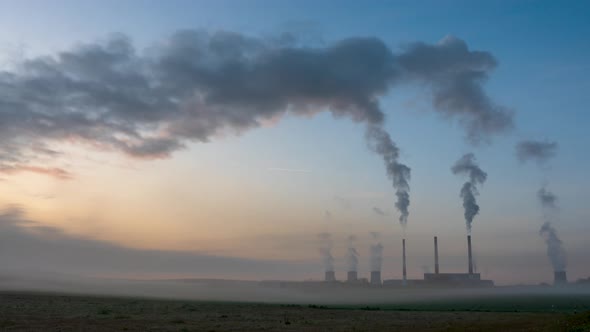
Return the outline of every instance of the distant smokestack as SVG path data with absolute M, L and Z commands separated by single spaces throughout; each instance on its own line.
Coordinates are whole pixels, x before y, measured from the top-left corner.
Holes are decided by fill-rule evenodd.
M 406 285 L 407 279 L 406 262 L 406 246 L 405 239 L 402 240 L 403 248 L 403 285 Z
M 472 255 L 472 248 L 471 239 L 471 235 L 469 235 L 467 236 L 468 246 L 468 271 L 469 275 L 473 274 L 473 270 Z
M 371 274 L 370 283 L 373 285 L 381 285 L 381 271 L 372 271 Z
M 567 280 L 566 271 L 555 271 L 554 274 L 554 285 L 562 285 L 567 284 Z
M 325 274 L 325 281 L 328 282 L 332 282 L 336 281 L 335 274 L 335 272 L 333 271 L 326 271 Z
M 434 247 L 435 265 L 435 274 L 439 274 L 439 264 L 438 247 L 438 243 L 436 235 L 434 238 Z
M 347 281 L 350 282 L 356 282 L 358 278 L 357 273 L 357 271 L 348 271 L 347 277 Z

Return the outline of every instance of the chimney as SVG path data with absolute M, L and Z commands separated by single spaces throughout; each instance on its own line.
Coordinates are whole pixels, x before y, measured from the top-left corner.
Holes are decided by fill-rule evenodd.
M 469 235 L 467 236 L 468 246 L 468 271 L 469 275 L 472 275 L 473 273 L 472 253 L 471 235 Z
M 381 285 L 381 271 L 372 271 L 371 274 L 370 283 L 373 285 Z
M 403 285 L 406 285 L 407 281 L 406 261 L 406 244 L 405 239 L 402 240 L 403 248 Z
M 333 271 L 326 271 L 325 274 L 325 281 L 328 282 L 332 282 L 336 281 L 335 274 L 335 272 Z
M 438 245 L 437 236 L 435 236 L 434 239 L 434 247 L 435 265 L 435 274 L 439 274 L 439 262 L 438 249 Z
M 554 285 L 556 286 L 563 285 L 567 284 L 567 280 L 566 271 L 555 271 L 554 274 Z
M 358 278 L 357 273 L 357 271 L 348 271 L 347 276 L 347 281 L 350 282 L 356 282 Z

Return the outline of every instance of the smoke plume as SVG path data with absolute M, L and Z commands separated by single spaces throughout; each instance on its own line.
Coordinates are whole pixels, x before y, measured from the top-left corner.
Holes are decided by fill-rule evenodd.
M 557 203 L 558 199 L 556 195 L 550 191 L 545 187 L 543 187 L 537 191 L 537 197 L 543 209 L 543 213 L 545 220 L 545 222 L 541 228 L 540 233 L 544 240 L 547 246 L 547 254 L 555 272 L 556 271 L 565 271 L 567 263 L 567 256 L 562 244 L 562 242 L 559 238 L 556 229 L 551 224 L 551 220 L 555 220 L 558 209 Z
M 557 202 L 558 200 L 556 195 L 544 187 L 541 187 L 537 192 L 537 197 L 543 208 L 548 209 L 554 210 L 557 209 Z
M 523 163 L 529 161 L 535 161 L 538 165 L 542 165 L 554 157 L 557 153 L 558 146 L 557 142 L 525 140 L 520 142 L 516 146 L 516 155 L 519 161 Z
M 371 232 L 371 236 L 373 240 L 373 244 L 371 244 L 370 249 L 370 265 L 371 271 L 381 271 L 382 263 L 383 260 L 382 256 L 383 252 L 383 246 L 379 240 L 380 233 L 376 232 Z
M 544 239 L 546 243 L 547 247 L 547 254 L 550 260 L 553 267 L 554 271 L 565 271 L 567 263 L 566 253 L 562 245 L 562 242 L 559 238 L 556 230 L 552 226 L 549 222 L 545 222 L 540 230 L 540 234 Z
M 351 235 L 348 239 L 347 259 L 348 267 L 348 271 L 358 271 L 358 253 L 355 245 L 356 239 L 355 235 Z
M 388 176 L 392 181 L 393 186 L 396 190 L 396 195 L 397 199 L 395 206 L 400 213 L 399 222 L 405 230 L 409 214 L 409 207 L 410 201 L 409 192 L 410 168 L 398 161 L 399 155 L 399 149 L 391 139 L 388 133 L 383 130 L 383 128 L 374 125 L 368 126 L 366 135 L 370 148 L 377 153 L 382 156 Z
M 497 63 L 491 53 L 470 50 L 464 41 L 449 35 L 436 44 L 411 43 L 397 54 L 378 38 L 348 38 L 320 47 L 305 46 L 293 38 L 259 38 L 226 31 L 210 32 L 185 29 L 143 51 L 138 51 L 127 36 L 116 35 L 101 43 L 86 43 L 56 54 L 23 60 L 13 69 L 0 71 L 0 173 L 35 172 L 63 179 L 72 177 L 69 171 L 54 165 L 64 144 L 75 144 L 96 149 L 121 152 L 133 158 L 165 158 L 192 142 L 206 142 L 223 133 L 241 133 L 289 115 L 307 116 L 326 111 L 337 117 L 346 117 L 367 124 L 367 137 L 383 158 L 397 194 L 397 206 L 402 224 L 407 222 L 409 199 L 408 183 L 410 168 L 398 162 L 398 149 L 382 127 L 385 117 L 378 100 L 396 86 L 418 83 L 431 98 L 434 110 L 464 126 L 471 141 L 476 142 L 512 127 L 512 113 L 489 98 L 483 89 L 483 84 Z
M 332 250 L 333 244 L 332 239 L 330 233 L 319 233 L 318 237 L 321 243 L 319 250 L 325 270 L 328 271 L 334 271 L 334 259 L 332 255 Z
M 460 195 L 463 199 L 464 215 L 466 222 L 467 230 L 470 235 L 473 219 L 479 212 L 479 207 L 476 200 L 476 197 L 479 193 L 477 189 L 477 185 L 481 185 L 487 180 L 487 175 L 477 164 L 475 156 L 471 153 L 468 153 L 461 157 L 454 165 L 451 169 L 454 174 L 468 175 L 469 179 L 461 188 Z

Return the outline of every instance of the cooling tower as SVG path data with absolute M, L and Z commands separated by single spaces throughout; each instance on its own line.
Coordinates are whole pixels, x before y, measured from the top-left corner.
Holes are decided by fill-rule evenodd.
M 567 284 L 567 280 L 566 271 L 555 271 L 554 274 L 554 285 L 562 285 Z
M 335 272 L 333 271 L 326 271 L 325 274 L 325 281 L 328 282 L 332 282 L 336 281 L 335 274 Z
M 347 281 L 350 282 L 356 282 L 358 280 L 357 271 L 348 271 L 347 276 Z
M 371 271 L 370 283 L 373 285 L 381 285 L 381 271 Z

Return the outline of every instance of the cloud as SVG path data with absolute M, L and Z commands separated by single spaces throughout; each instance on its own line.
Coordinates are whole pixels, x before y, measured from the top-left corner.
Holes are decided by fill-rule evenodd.
M 506 108 L 493 102 L 483 89 L 482 85 L 487 79 L 491 70 L 497 66 L 497 60 L 489 52 L 475 51 L 470 51 L 467 44 L 463 41 L 453 36 L 446 36 L 439 43 L 432 45 L 421 42 L 410 44 L 405 52 L 399 55 L 398 60 L 406 75 L 427 84 L 433 92 L 433 104 L 436 110 L 449 117 L 456 117 L 466 129 L 468 138 L 472 143 L 477 143 L 488 138 L 490 134 L 507 131 L 513 127 L 513 112 Z
M 68 234 L 58 228 L 44 225 L 37 221 L 28 219 L 24 210 L 16 205 L 0 210 L 0 259 L 2 263 L 2 273 L 25 271 L 36 271 L 83 276 L 93 276 L 110 275 L 117 276 L 134 275 L 147 277 L 151 275 L 192 275 L 196 277 L 219 277 L 266 278 L 276 272 L 286 273 L 295 272 L 299 269 L 308 269 L 310 274 L 314 271 L 313 264 L 307 266 L 301 263 L 282 261 L 249 259 L 226 256 L 218 256 L 195 252 L 132 249 L 108 242 Z
M 49 168 L 36 166 L 18 165 L 14 165 L 12 166 L 5 166 L 0 168 L 0 173 L 8 174 L 12 174 L 24 172 L 28 172 L 40 174 L 50 176 L 62 180 L 68 180 L 72 178 L 72 174 L 64 169 L 58 168 Z
M 486 52 L 469 50 L 465 42 L 453 37 L 447 37 L 437 44 L 413 43 L 397 55 L 382 40 L 375 38 L 348 38 L 321 46 L 306 46 L 285 38 L 258 38 L 227 31 L 212 32 L 188 30 L 178 32 L 143 52 L 138 52 L 126 35 L 114 35 L 103 43 L 87 43 L 56 54 L 24 60 L 13 68 L 0 71 L 0 168 L 39 169 L 42 158 L 56 158 L 61 151 L 39 147 L 79 144 L 96 149 L 121 152 L 133 158 L 147 159 L 166 158 L 190 142 L 208 142 L 221 133 L 240 133 L 278 119 L 287 114 L 307 116 L 328 110 L 334 115 L 373 125 L 380 125 L 385 117 L 378 100 L 395 86 L 419 81 L 429 87 L 435 110 L 460 121 L 467 129 L 468 137 L 475 142 L 510 128 L 512 124 L 511 112 L 492 102 L 481 86 L 497 63 L 492 55 Z M 44 172 L 55 177 L 57 172 Z M 63 172 L 58 178 L 68 178 Z
M 516 146 L 516 153 L 517 157 L 521 162 L 534 161 L 539 164 L 543 164 L 554 157 L 557 153 L 558 146 L 557 142 L 525 140 L 520 142 Z

